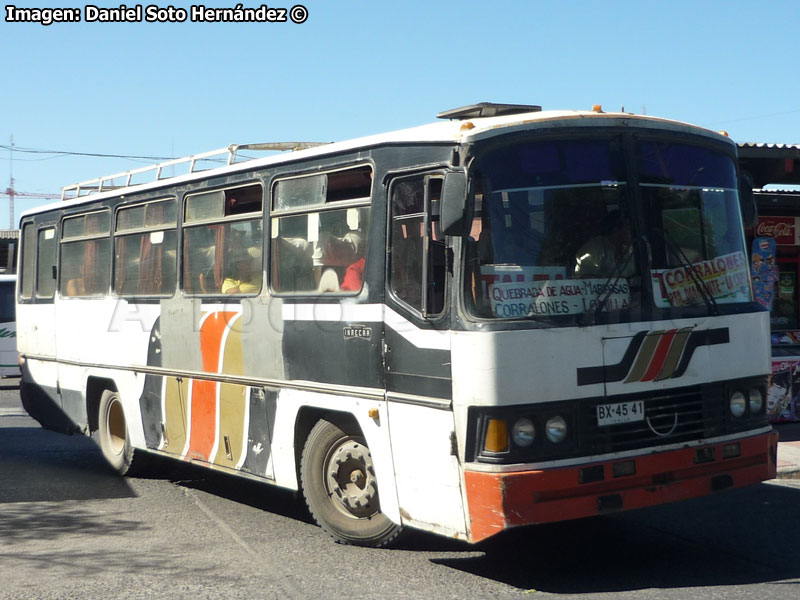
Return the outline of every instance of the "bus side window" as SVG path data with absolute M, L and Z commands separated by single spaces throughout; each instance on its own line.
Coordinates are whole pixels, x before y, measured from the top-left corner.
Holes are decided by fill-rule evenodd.
M 259 183 L 220 190 L 214 190 L 187 195 L 184 214 L 184 238 L 182 264 L 182 285 L 186 293 L 191 295 L 228 294 L 255 295 L 261 293 L 263 269 L 262 261 L 263 231 L 262 224 L 263 188 Z
M 114 291 L 117 295 L 128 296 L 169 295 L 173 294 L 176 286 L 177 222 L 176 204 L 174 200 L 163 200 L 121 208 L 117 214 L 114 261 Z
M 277 293 L 325 294 L 332 293 L 354 293 L 363 290 L 369 224 L 372 171 L 368 165 L 338 171 L 285 179 L 276 182 L 272 192 L 271 245 L 270 279 L 272 288 Z M 282 215 L 286 210 L 301 214 Z M 349 205 L 340 207 L 345 201 Z
M 32 298 L 33 294 L 35 277 L 35 248 L 37 236 L 36 229 L 32 223 L 28 223 L 23 226 L 21 238 L 22 238 L 22 255 L 20 263 L 21 266 L 20 297 L 26 299 Z
M 55 267 L 57 263 L 57 242 L 55 234 L 55 228 L 47 228 L 39 231 L 38 238 L 37 272 L 36 279 L 37 283 L 36 294 L 37 298 L 53 298 L 55 290 Z
M 111 253 L 110 240 L 110 214 L 107 210 L 65 218 L 62 224 L 59 289 L 61 295 L 66 297 L 101 296 L 108 293 L 110 281 Z

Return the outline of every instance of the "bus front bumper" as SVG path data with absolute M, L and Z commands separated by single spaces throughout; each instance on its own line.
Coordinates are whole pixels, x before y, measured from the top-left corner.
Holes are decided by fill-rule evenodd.
M 465 470 L 466 493 L 471 524 L 470 541 L 475 543 L 511 527 L 573 519 L 651 506 L 703 496 L 719 491 L 743 487 L 776 477 L 778 433 L 769 432 L 747 438 L 626 458 L 559 468 L 532 471 L 497 473 Z

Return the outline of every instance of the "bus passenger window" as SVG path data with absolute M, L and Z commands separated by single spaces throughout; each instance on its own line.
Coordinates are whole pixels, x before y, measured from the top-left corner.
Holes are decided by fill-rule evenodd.
M 111 253 L 110 248 L 110 214 L 108 210 L 74 217 L 65 218 L 62 225 L 60 283 L 59 291 L 64 297 L 101 296 L 108 293 L 110 284 Z
M 167 200 L 123 208 L 117 213 L 114 265 L 114 291 L 117 295 L 128 296 L 157 295 L 173 295 L 176 285 L 177 237 L 177 221 L 176 206 L 174 200 Z
M 235 294 L 257 294 L 261 292 L 263 271 L 262 262 L 263 232 L 262 222 L 263 190 L 260 184 L 256 184 L 196 194 L 187 197 L 184 216 L 184 239 L 182 265 L 183 289 L 190 295 Z
M 360 166 L 344 170 L 287 179 L 276 182 L 273 191 L 271 230 L 272 245 L 271 262 L 271 285 L 276 292 L 317 294 L 358 292 L 362 290 L 365 267 L 372 175 L 371 166 Z M 349 204 L 344 208 L 336 208 L 344 202 Z M 289 210 L 296 214 L 281 215 Z
M 33 295 L 35 276 L 35 244 L 37 234 L 33 224 L 24 224 L 22 231 L 22 245 L 21 270 L 20 293 L 20 298 L 31 298 Z
M 55 269 L 57 257 L 57 246 L 55 232 L 55 228 L 47 228 L 39 231 L 38 240 L 37 273 L 37 285 L 36 296 L 40 298 L 53 298 L 55 290 Z
M 322 293 L 359 291 L 362 287 L 365 264 L 366 235 L 369 213 L 369 208 L 351 208 L 273 218 L 273 288 L 279 292 L 315 292 Z

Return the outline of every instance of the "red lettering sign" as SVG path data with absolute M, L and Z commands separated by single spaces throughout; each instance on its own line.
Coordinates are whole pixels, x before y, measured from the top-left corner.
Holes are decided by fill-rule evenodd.
M 798 245 L 797 235 L 798 231 L 796 217 L 759 217 L 759 221 L 756 230 L 756 236 L 761 237 L 771 237 L 775 239 L 777 245 Z

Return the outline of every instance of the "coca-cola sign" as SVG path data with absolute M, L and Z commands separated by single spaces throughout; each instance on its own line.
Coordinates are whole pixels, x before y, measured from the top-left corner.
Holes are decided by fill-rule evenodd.
M 798 236 L 797 218 L 793 217 L 760 217 L 755 232 L 757 237 L 773 237 L 778 245 L 800 245 L 800 236 Z

